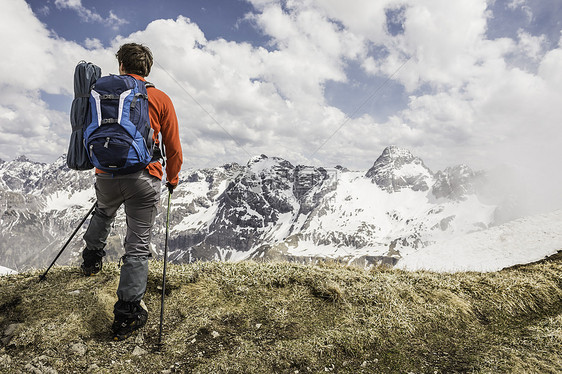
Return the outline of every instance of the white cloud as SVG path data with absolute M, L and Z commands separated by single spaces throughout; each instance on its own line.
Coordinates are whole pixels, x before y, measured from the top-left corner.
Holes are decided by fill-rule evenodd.
M 10 159 L 24 154 L 31 158 L 41 161 L 52 158 L 56 154 L 60 155 L 62 149 L 67 146 L 68 120 L 68 114 L 49 109 L 47 105 L 38 96 L 38 92 L 22 92 L 9 87 L 3 86 L 0 92 L 0 102 L 9 104 L 0 104 L 0 142 L 1 148 L 0 159 Z
M 511 10 L 513 11 L 518 10 L 522 11 L 526 16 L 527 20 L 527 23 L 530 23 L 533 19 L 534 17 L 533 12 L 531 8 L 528 4 L 527 0 L 511 0 L 507 5 L 506 7 Z
M 520 54 L 524 56 L 529 58 L 534 61 L 539 61 L 544 55 L 545 49 L 547 45 L 547 39 L 545 35 L 534 36 L 525 31 L 521 29 L 518 32 L 519 42 L 518 47 Z
M 508 8 L 511 9 L 516 9 L 521 7 L 525 5 L 527 0 L 511 0 L 507 5 Z
M 118 29 L 121 25 L 129 23 L 124 19 L 120 18 L 116 15 L 110 10 L 109 16 L 106 19 L 99 14 L 83 6 L 81 0 L 55 0 L 55 6 L 61 9 L 70 9 L 75 11 L 81 19 L 85 22 L 98 23 L 102 23 L 110 26 L 115 29 Z
M 52 34 L 34 15 L 30 7 L 23 1 L 10 1 L 4 7 L 4 11 L 0 13 L 0 34 L 5 35 L 14 35 L 18 37 L 0 38 L 0 49 L 11 52 L 3 55 L 0 61 L 0 84 L 15 87 L 21 90 L 41 90 L 51 94 L 72 94 L 73 87 L 72 82 L 75 65 L 81 60 L 96 60 L 102 68 L 113 67 L 115 58 L 114 53 L 108 50 L 88 51 L 76 43 L 67 41 Z
M 97 13 L 90 10 L 82 5 L 81 0 L 55 0 L 55 4 L 58 8 L 65 9 L 70 9 L 75 10 L 81 19 L 86 22 L 103 22 L 103 17 Z
M 119 17 L 111 10 L 110 9 L 109 15 L 105 22 L 106 23 L 112 26 L 114 30 L 120 29 L 119 28 L 119 26 L 130 23 L 128 21 L 124 19 Z
M 37 10 L 38 13 L 45 16 L 49 15 L 50 11 L 50 9 L 48 5 L 47 4 Z
M 103 48 L 103 44 L 102 43 L 99 39 L 95 38 L 87 38 L 84 43 L 84 46 L 88 49 L 101 49 Z
M 340 30 L 338 25 L 313 9 L 299 9 L 296 2 L 295 7 L 289 12 L 283 10 L 279 4 L 269 4 L 262 9 L 260 13 L 253 15 L 254 22 L 271 38 L 276 50 L 264 56 L 265 72 L 265 78 L 275 84 L 282 95 L 296 102 L 310 101 L 323 102 L 323 90 L 324 84 L 327 80 L 340 81 L 346 80 L 343 58 L 353 59 L 365 52 L 362 38 L 351 33 L 346 30 Z
M 3 135 L 1 138 L 0 159 L 11 159 L 23 154 L 41 161 L 51 161 L 66 151 L 70 130 L 68 113 L 52 110 L 41 97 L 41 92 L 71 96 L 73 92 L 73 74 L 76 63 L 82 59 L 91 59 L 95 54 L 74 43 L 60 39 L 53 35 L 37 19 L 33 14 L 30 7 L 23 1 L 11 1 L 5 4 L 0 16 L 0 33 L 4 35 L 17 35 L 16 38 L 0 38 L 0 48 L 7 51 L 0 60 L 0 130 Z M 109 66 L 104 61 L 109 55 L 104 52 L 96 51 L 95 56 L 102 66 Z
M 562 45 L 557 48 L 548 52 L 542 60 L 539 69 L 539 75 L 550 87 L 553 91 L 556 90 L 560 94 L 560 87 L 562 87 Z

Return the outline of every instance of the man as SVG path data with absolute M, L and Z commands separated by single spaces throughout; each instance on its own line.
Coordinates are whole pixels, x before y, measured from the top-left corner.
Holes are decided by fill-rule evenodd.
M 120 280 L 117 292 L 118 300 L 114 307 L 115 318 L 112 327 L 115 340 L 123 340 L 130 336 L 132 332 L 144 326 L 149 316 L 142 298 L 146 290 L 148 271 L 148 260 L 151 255 L 149 248 L 152 228 L 154 223 L 160 198 L 161 182 L 163 175 L 162 165 L 159 158 L 154 160 L 144 170 L 130 174 L 120 175 L 112 175 L 96 169 L 96 181 L 95 185 L 97 200 L 95 211 L 84 237 L 86 247 L 83 252 L 83 262 L 81 269 L 85 275 L 93 275 L 102 270 L 102 259 L 105 254 L 104 247 L 118 208 L 124 203 L 127 223 L 127 232 L 124 241 L 125 254 L 121 268 Z M 149 85 L 147 89 L 150 122 L 156 143 L 161 133 L 167 157 L 166 168 L 166 185 L 171 193 L 178 183 L 178 176 L 183 160 L 177 119 L 174 107 L 169 97 L 163 92 Z M 153 62 L 152 54 L 148 47 L 133 42 L 121 46 L 116 55 L 119 65 L 119 73 L 123 75 L 127 74 L 141 81 L 149 75 Z

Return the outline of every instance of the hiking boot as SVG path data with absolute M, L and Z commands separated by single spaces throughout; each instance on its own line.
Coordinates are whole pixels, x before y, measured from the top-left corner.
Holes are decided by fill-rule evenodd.
M 131 336 L 133 332 L 141 328 L 146 324 L 148 317 L 148 312 L 144 303 L 142 300 L 137 303 L 128 303 L 132 312 L 127 315 L 116 314 L 112 327 L 114 341 L 121 341 L 126 339 Z M 124 304 L 126 302 L 118 301 L 118 303 Z
M 102 270 L 102 260 L 103 256 L 100 256 L 97 252 L 89 250 L 88 248 L 85 248 L 82 255 L 84 261 L 81 266 L 81 269 L 84 275 L 89 276 L 94 275 L 98 273 Z

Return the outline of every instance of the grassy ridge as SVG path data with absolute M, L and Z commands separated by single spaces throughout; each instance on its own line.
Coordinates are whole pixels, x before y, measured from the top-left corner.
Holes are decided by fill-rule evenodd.
M 156 350 L 158 332 L 162 263 L 151 263 L 146 301 L 151 314 L 147 325 L 141 333 L 124 342 L 111 342 L 109 330 L 119 271 L 115 264 L 108 264 L 97 277 L 82 277 L 76 269 L 63 267 L 52 270 L 46 282 L 37 283 L 38 272 L 0 277 L 0 332 L 4 341 L 0 346 L 0 372 L 28 372 L 34 369 L 44 373 L 98 372 L 197 373 L 366 373 L 539 372 L 562 372 L 562 260 L 555 259 L 492 273 L 455 273 L 408 272 L 382 268 L 367 270 L 331 264 L 308 266 L 285 263 L 200 263 L 184 266 L 169 265 L 165 316 L 164 345 L 160 351 Z

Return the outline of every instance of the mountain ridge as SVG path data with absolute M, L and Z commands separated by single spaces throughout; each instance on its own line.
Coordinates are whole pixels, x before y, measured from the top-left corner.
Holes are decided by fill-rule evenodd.
M 369 171 L 350 171 L 342 167 L 328 168 L 293 164 L 279 157 L 253 156 L 245 166 L 233 163 L 213 168 L 181 171 L 179 185 L 173 194 L 169 249 L 170 261 L 187 263 L 199 260 L 286 259 L 305 262 L 317 258 L 330 258 L 350 262 L 394 264 L 407 254 L 449 237 L 493 226 L 497 205 L 482 202 L 478 195 L 485 178 L 484 172 L 474 172 L 464 164 L 434 173 L 407 150 L 394 146 L 386 148 Z M 0 265 L 16 269 L 45 266 L 54 252 L 95 201 L 92 171 L 80 172 L 68 170 L 63 156 L 51 164 L 35 163 L 23 157 L 0 164 L 0 197 L 4 202 L 1 222 Z M 119 212 L 107 247 L 109 259 L 118 259 L 122 253 L 121 243 L 125 227 L 123 213 Z M 162 255 L 165 213 L 161 207 L 156 220 L 152 252 L 157 257 Z M 68 252 L 60 260 L 61 264 L 77 263 L 83 244 L 79 234 L 72 242 Z M 166 204 L 162 195 L 162 208 Z

